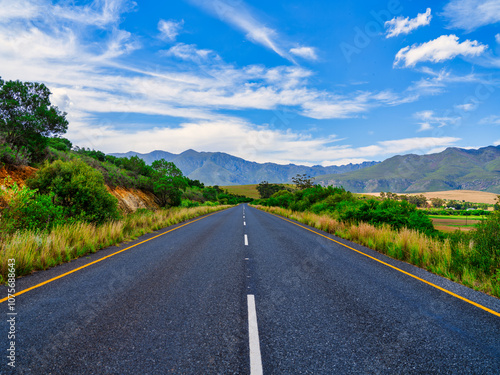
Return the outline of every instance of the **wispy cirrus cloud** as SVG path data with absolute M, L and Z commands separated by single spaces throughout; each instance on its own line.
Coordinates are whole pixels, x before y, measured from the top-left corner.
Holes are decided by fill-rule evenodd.
M 184 22 L 183 20 L 179 21 L 171 20 L 165 20 L 161 19 L 158 24 L 158 29 L 160 32 L 160 39 L 171 42 L 175 41 L 176 38 L 179 34 L 182 29 Z
M 162 55 L 167 56 L 173 56 L 179 59 L 194 62 L 200 65 L 210 61 L 221 61 L 220 57 L 215 51 L 207 49 L 198 49 L 196 45 L 190 45 L 182 43 L 178 43 L 166 51 L 162 51 Z
M 456 28 L 465 30 L 470 32 L 480 27 L 490 24 L 494 24 L 500 22 L 500 2 L 497 0 L 452 0 L 443 8 L 443 16 L 448 19 L 450 29 L 451 28 Z
M 427 61 L 434 62 L 440 62 L 451 59 L 459 55 L 466 56 L 477 56 L 481 54 L 486 50 L 488 46 L 482 44 L 477 41 L 473 41 L 467 40 L 459 44 L 459 38 L 455 35 L 443 35 L 438 38 L 425 43 L 408 46 L 400 50 L 396 55 L 394 63 L 394 66 L 398 66 L 402 65 L 406 67 L 410 67 L 414 66 L 418 63 Z
M 195 0 L 189 0 L 195 5 L 203 9 L 214 16 L 236 28 L 244 32 L 247 39 L 253 42 L 261 45 L 273 51 L 284 58 L 292 60 L 286 49 L 280 46 L 279 37 L 277 31 L 267 26 L 257 19 L 257 18 L 246 4 L 240 0 L 217 0 L 213 1 Z
M 431 9 L 428 7 L 425 13 L 419 13 L 416 18 L 411 19 L 408 17 L 405 18 L 401 16 L 397 17 L 385 22 L 386 34 L 386 38 L 396 37 L 401 34 L 407 34 L 421 26 L 429 25 L 432 18 L 431 13 Z
M 414 114 L 414 117 L 419 120 L 420 127 L 418 131 L 432 130 L 434 126 L 441 127 L 452 124 L 456 124 L 460 121 L 460 117 L 454 117 L 444 116 L 440 117 L 435 115 L 434 111 L 430 110 L 421 111 Z
M 500 116 L 498 115 L 491 115 L 489 116 L 484 118 L 479 121 L 479 124 L 490 125 L 500 125 Z
M 308 60 L 313 60 L 313 61 L 318 59 L 318 57 L 315 49 L 311 47 L 296 47 L 290 49 L 290 53 Z
M 314 61 L 318 59 L 316 48 L 307 46 L 293 47 L 289 46 L 295 44 L 289 41 L 275 29 L 263 23 L 243 0 L 217 0 L 213 1 L 195 0 L 190 0 L 190 2 L 212 15 L 229 24 L 233 27 L 245 33 L 246 38 L 252 42 L 263 46 L 268 49 L 273 51 L 282 57 L 294 63 L 294 56 L 298 56 L 305 59 Z

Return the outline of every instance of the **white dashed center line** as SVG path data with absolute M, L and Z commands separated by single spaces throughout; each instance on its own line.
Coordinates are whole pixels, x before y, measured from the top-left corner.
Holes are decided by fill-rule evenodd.
M 254 295 L 247 295 L 248 311 L 249 342 L 250 356 L 250 375 L 259 375 L 263 374 L 260 347 L 258 328 L 256 310 L 255 303 L 255 299 Z
M 244 242 L 245 246 L 248 246 L 248 237 L 245 233 L 244 238 Z

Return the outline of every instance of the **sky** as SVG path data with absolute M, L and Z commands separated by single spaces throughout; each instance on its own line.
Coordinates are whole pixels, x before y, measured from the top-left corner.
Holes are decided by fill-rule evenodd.
M 251 161 L 316 165 L 338 165 L 383 159 L 400 154 L 425 154 L 439 152 L 448 147 L 476 148 L 500 144 L 500 0 L 397 1 L 276 0 L 270 1 L 216 0 L 135 1 L 123 0 L 78 1 L 74 0 L 0 0 L 0 75 L 1 79 L 43 82 L 52 92 L 51 101 L 67 114 L 69 126 L 65 136 L 76 145 L 111 153 L 133 151 L 144 153 L 162 149 L 176 154 L 189 149 L 213 152 L 225 152 Z

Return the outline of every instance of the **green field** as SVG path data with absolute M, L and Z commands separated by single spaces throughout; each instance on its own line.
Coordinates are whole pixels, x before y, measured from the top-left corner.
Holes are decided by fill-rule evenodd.
M 225 186 L 221 186 L 219 187 L 223 189 L 229 191 L 229 193 L 238 195 L 242 195 L 251 198 L 257 199 L 259 198 L 259 194 L 257 190 L 257 184 L 253 184 L 251 185 L 241 185 Z
M 465 221 L 466 219 L 469 220 L 484 220 L 488 217 L 484 216 L 472 215 L 468 216 L 460 215 L 427 215 L 432 219 L 441 219 L 458 220 Z

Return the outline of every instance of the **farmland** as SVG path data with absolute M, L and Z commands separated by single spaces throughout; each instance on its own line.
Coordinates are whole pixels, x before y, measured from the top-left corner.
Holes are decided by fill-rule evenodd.
M 474 203 L 478 203 L 495 204 L 496 202 L 497 194 L 482 191 L 464 190 L 449 190 L 447 191 L 425 192 L 417 194 L 422 194 L 428 199 L 435 198 L 439 198 L 447 200 L 453 200 L 470 202 Z M 380 192 L 375 192 L 373 193 L 363 193 L 363 195 L 380 196 Z M 407 194 L 410 195 L 418 195 L 416 194 Z
M 438 230 L 445 232 L 452 232 L 456 230 L 468 231 L 475 228 L 475 225 L 486 218 L 483 216 L 457 216 L 435 215 L 429 215 L 433 222 L 434 227 Z

